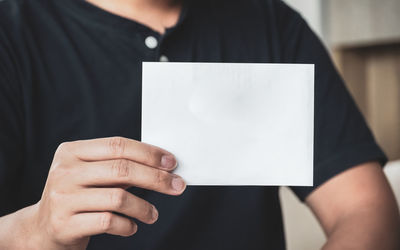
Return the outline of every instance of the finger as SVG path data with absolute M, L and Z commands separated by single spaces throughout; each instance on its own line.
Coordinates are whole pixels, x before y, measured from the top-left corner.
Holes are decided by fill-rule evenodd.
M 84 186 L 97 186 L 95 187 L 104 186 L 133 186 L 171 195 L 179 195 L 185 190 L 186 185 L 183 179 L 177 175 L 158 169 L 149 167 L 139 163 L 124 159 L 117 160 L 90 162 L 85 162 L 71 171 L 79 171 L 79 174 L 76 174 L 76 184 Z
M 63 148 L 74 155 L 78 158 L 84 161 L 96 161 L 116 159 L 127 159 L 141 163 L 150 166 L 167 170 L 171 170 L 175 168 L 177 164 L 175 157 L 169 152 L 158 147 L 134 140 L 121 137 L 110 137 L 108 138 L 104 138 L 88 140 L 84 140 L 65 143 L 63 144 Z
M 91 213 L 81 213 L 71 216 L 67 227 L 72 230 L 70 238 L 78 238 L 90 236 L 105 233 L 115 235 L 126 236 L 130 236 L 137 232 L 137 224 L 132 220 L 128 218 L 115 214 L 111 212 L 95 212 Z
M 117 212 L 136 219 L 148 224 L 154 223 L 158 218 L 158 211 L 153 205 L 121 188 L 90 188 L 81 190 L 77 193 L 71 195 L 69 203 L 73 213 L 110 211 Z

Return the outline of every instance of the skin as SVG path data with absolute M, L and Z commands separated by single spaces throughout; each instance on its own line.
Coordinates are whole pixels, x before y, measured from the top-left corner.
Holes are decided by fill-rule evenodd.
M 182 0 L 115 0 L 111 1 L 107 0 L 86 0 L 89 2 L 112 13 L 141 23 L 162 34 L 165 32 L 165 29 L 173 26 L 177 23 L 182 6 Z
M 78 250 L 85 249 L 92 235 L 104 233 L 128 237 L 139 230 L 133 220 L 111 212 L 116 212 L 149 224 L 155 223 L 159 213 L 153 205 L 125 191 L 127 187 L 135 186 L 171 195 L 179 195 L 185 190 L 185 184 L 180 177 L 170 173 L 176 165 L 176 160 L 171 154 L 160 148 L 125 138 L 115 137 L 63 143 L 56 151 L 42 196 L 39 202 L 9 215 L 0 218 L 0 249 L 43 249 L 62 250 L 69 249 Z M 400 217 L 393 193 L 378 163 L 370 162 L 354 167 L 332 178 L 315 190 L 307 197 L 306 202 L 320 222 L 328 238 L 323 250 L 370 249 L 391 250 L 400 249 Z M 181 7 L 181 1 L 157 0 L 88 0 L 93 4 L 113 13 L 139 22 L 161 33 L 177 22 Z
M 148 224 L 154 223 L 158 218 L 158 212 L 155 206 L 125 190 L 129 187 L 134 186 L 170 195 L 179 195 L 185 190 L 185 183 L 182 178 L 169 172 L 176 167 L 177 161 L 171 153 L 157 147 L 129 139 L 117 137 L 70 142 L 61 144 L 56 151 L 42 196 L 39 202 L 35 204 L 0 219 L 0 249 L 85 249 L 89 241 L 90 236 L 103 233 L 124 236 L 132 236 L 137 230 L 137 224 L 130 217 Z M 118 215 L 112 212 L 117 212 L 125 215 L 129 218 Z
M 323 247 L 324 250 L 342 250 L 353 249 L 372 250 L 376 249 L 385 250 L 393 250 L 400 249 L 400 222 L 399 209 L 396 203 L 393 193 L 380 165 L 376 162 L 369 162 L 354 167 L 332 178 L 313 192 L 306 198 L 306 202 L 318 219 L 323 228 L 328 239 L 326 243 Z

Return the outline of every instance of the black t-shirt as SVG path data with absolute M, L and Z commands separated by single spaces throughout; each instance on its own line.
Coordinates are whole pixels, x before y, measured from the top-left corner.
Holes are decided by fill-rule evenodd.
M 186 1 L 178 24 L 162 35 L 141 24 L 107 12 L 82 0 L 5 0 L 0 3 L 0 216 L 37 202 L 40 198 L 55 149 L 61 142 L 118 135 L 139 140 L 141 132 L 141 65 L 143 61 L 167 60 L 185 62 L 315 63 L 315 126 L 314 187 L 291 187 L 302 201 L 314 189 L 333 176 L 355 165 L 377 159 L 382 165 L 387 159 L 378 147 L 321 43 L 300 16 L 279 0 L 196 0 Z M 284 249 L 284 235 L 277 187 L 195 187 L 189 186 L 182 196 L 173 197 L 139 189 L 129 190 L 157 205 L 160 214 L 159 220 L 153 225 L 139 224 L 139 230 L 135 236 L 125 238 L 107 235 L 93 236 L 88 248 L 95 249 Z

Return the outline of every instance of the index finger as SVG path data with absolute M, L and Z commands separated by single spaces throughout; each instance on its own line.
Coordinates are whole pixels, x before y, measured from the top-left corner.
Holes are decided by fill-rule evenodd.
M 175 157 L 170 152 L 155 146 L 131 139 L 120 137 L 110 137 L 106 138 L 102 138 L 86 140 L 82 140 L 64 143 L 64 149 L 83 161 L 98 161 L 118 159 L 126 159 L 144 164 L 149 166 L 167 170 L 171 170 L 175 168 L 177 164 Z

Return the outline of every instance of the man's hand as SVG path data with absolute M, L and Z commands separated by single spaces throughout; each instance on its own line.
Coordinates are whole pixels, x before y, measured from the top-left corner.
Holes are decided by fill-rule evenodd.
M 157 209 L 150 203 L 126 191 L 125 188 L 134 186 L 171 195 L 180 195 L 185 188 L 185 184 L 181 177 L 167 172 L 175 169 L 177 162 L 172 154 L 154 146 L 124 138 L 115 137 L 62 143 L 55 153 L 41 200 L 31 208 L 32 214 L 28 231 L 30 235 L 26 242 L 33 249 L 86 249 L 90 236 L 103 233 L 124 236 L 129 236 L 137 232 L 137 226 L 131 217 L 149 224 L 154 223 L 158 217 Z M 116 213 L 128 216 L 121 216 Z
M 377 162 L 370 162 L 352 168 L 334 177 L 322 185 L 309 195 L 306 201 L 316 215 L 324 229 L 328 237 L 328 241 L 323 248 L 325 250 L 344 250 L 348 249 L 373 250 L 395 250 L 400 249 L 400 220 L 399 211 L 394 196 L 381 168 Z

